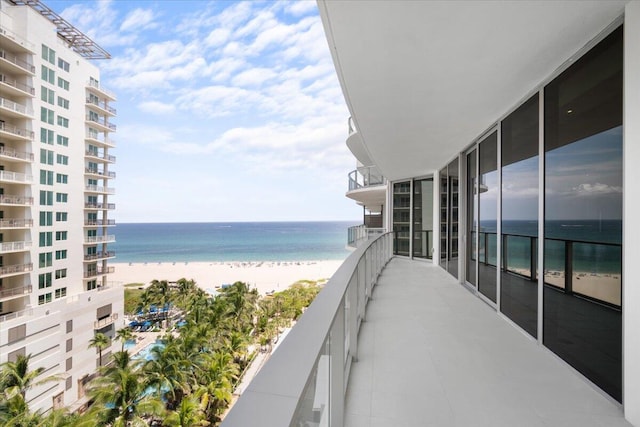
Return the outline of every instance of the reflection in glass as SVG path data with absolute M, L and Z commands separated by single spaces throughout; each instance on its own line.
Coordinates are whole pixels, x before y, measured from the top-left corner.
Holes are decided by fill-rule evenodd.
M 478 187 L 479 199 L 478 203 L 480 231 L 479 229 L 478 291 L 496 303 L 496 272 L 495 268 L 497 256 L 496 236 L 497 232 L 497 197 L 499 192 L 497 186 L 498 179 L 497 170 L 497 130 L 479 143 L 479 183 Z
M 411 183 L 407 181 L 393 184 L 393 221 L 394 243 L 394 253 L 397 255 L 409 256 L 410 236 L 411 197 Z
M 476 246 L 477 242 L 477 212 L 475 208 L 477 201 L 476 197 L 477 193 L 476 188 L 476 149 L 467 155 L 467 230 L 466 251 L 467 255 L 466 270 L 466 281 L 472 285 L 476 286 L 477 280 L 476 274 L 477 266 Z
M 440 265 L 445 269 L 447 269 L 447 261 L 448 257 L 447 255 L 449 250 L 448 245 L 449 215 L 448 205 L 449 207 L 449 198 L 448 194 L 449 190 L 448 181 L 448 169 L 446 165 L 439 173 L 440 185 L 439 191 L 440 191 L 439 199 L 440 207 L 440 216 L 439 220 L 440 226 Z
M 457 158 L 448 164 L 448 179 L 449 183 L 448 188 L 448 244 L 447 248 L 448 252 L 448 258 L 447 269 L 454 277 L 458 278 L 458 220 L 459 216 L 458 212 L 459 196 L 459 173 L 458 160 Z
M 537 266 L 537 256 L 539 177 L 539 103 L 537 93 L 501 122 L 501 135 L 502 189 L 501 194 L 502 216 L 502 261 L 500 295 L 500 311 L 534 337 L 537 337 L 538 301 Z
M 432 258 L 433 236 L 433 177 L 428 179 L 414 180 L 413 189 L 413 256 L 419 258 Z
M 622 399 L 622 309 L 619 302 L 622 289 L 621 258 L 622 244 L 622 28 L 618 28 L 548 85 L 545 90 L 545 231 L 544 344 L 617 400 Z

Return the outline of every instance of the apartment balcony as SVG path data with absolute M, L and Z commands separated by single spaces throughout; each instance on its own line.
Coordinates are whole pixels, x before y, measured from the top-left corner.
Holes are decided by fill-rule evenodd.
M 110 226 L 115 226 L 116 224 L 115 220 L 113 219 L 97 219 L 95 220 L 85 220 L 84 226 L 87 227 Z
M 85 155 L 85 157 L 92 158 L 90 159 L 95 160 L 102 161 L 108 163 L 115 163 L 116 161 L 116 156 L 105 154 L 107 153 L 101 153 L 91 150 L 86 150 Z
M 33 269 L 33 263 L 27 263 L 25 264 L 18 264 L 0 267 L 0 278 L 8 277 L 31 272 Z
M 104 194 L 108 194 L 112 195 L 115 194 L 115 188 L 110 187 L 106 187 L 94 185 L 87 185 L 86 184 L 85 189 L 86 192 Z
M 0 286 L 0 302 L 7 301 L 15 298 L 19 298 L 31 294 L 32 290 L 31 284 L 26 286 L 21 286 L 13 288 L 5 289 Z
M 32 246 L 32 241 L 16 241 L 14 242 L 4 242 L 0 243 L 0 254 L 11 253 L 22 252 L 30 250 Z
M 116 177 L 116 173 L 111 171 L 107 171 L 94 168 L 85 168 L 85 174 L 90 175 L 92 175 L 101 178 L 114 178 Z
M 109 132 L 116 131 L 116 125 L 108 121 L 106 117 L 92 117 L 91 115 L 87 115 L 86 120 L 89 124 L 97 129 L 97 130 Z
M 33 226 L 33 219 L 26 219 L 16 218 L 14 219 L 0 219 L 0 229 L 20 229 L 29 228 Z
M 33 119 L 33 111 L 32 109 L 14 101 L 4 98 L 0 97 L 0 110 L 5 116 L 17 118 L 22 119 Z
M 33 153 L 29 153 L 15 150 L 15 149 L 0 146 L 0 159 L 18 162 L 25 163 L 30 163 L 34 161 L 34 157 Z
M 377 167 L 372 166 L 370 167 L 361 167 L 350 172 L 348 176 L 348 189 L 346 196 L 363 206 L 372 206 L 379 207 L 384 205 L 386 200 L 386 194 L 387 180 L 380 172 Z
M 111 102 L 116 100 L 116 96 L 113 91 L 109 90 L 102 86 L 97 82 L 93 81 L 89 81 L 86 86 L 88 90 L 104 98 L 108 98 Z
M 85 209 L 98 210 L 111 210 L 115 209 L 115 204 L 113 203 L 102 203 L 90 202 L 86 202 L 85 205 Z
M 118 319 L 118 313 L 114 313 L 109 316 L 105 318 L 97 320 L 94 323 L 94 329 L 100 329 L 112 324 Z
M 0 45 L 9 47 L 12 50 L 17 51 L 21 51 L 31 53 L 35 53 L 35 45 L 18 35 L 14 32 L 2 25 L 0 25 Z
M 96 145 L 105 146 L 111 148 L 115 147 L 116 143 L 113 139 L 100 134 L 96 132 L 87 131 L 85 139 L 89 142 Z
M 27 73 L 31 75 L 35 75 L 35 66 L 20 58 L 15 54 L 4 49 L 0 49 L 0 66 L 2 66 L 13 73 Z
M 115 236 L 116 235 L 105 235 L 101 236 L 86 236 L 84 242 L 84 244 L 88 244 L 107 243 L 112 243 L 116 241 Z
M 84 272 L 84 279 L 88 279 L 108 274 L 111 274 L 115 272 L 115 267 L 105 267 L 107 268 L 102 268 L 92 269 L 88 271 Z
M 27 309 L 16 312 L 13 312 L 7 313 L 0 315 L 0 325 L 2 325 L 11 320 L 17 319 L 19 318 L 31 316 L 33 313 L 33 308 L 29 308 Z
M 0 182 L 17 183 L 25 184 L 29 184 L 33 182 L 33 178 L 31 175 L 27 175 L 22 173 L 3 170 L 0 170 Z
M 348 122 L 348 136 L 346 142 L 347 146 L 357 160 L 364 166 L 372 166 L 373 163 L 370 157 L 360 134 L 357 130 L 353 121 L 352 117 L 349 117 Z
M 18 127 L 17 126 L 2 122 L 0 122 L 0 135 L 7 139 L 19 141 L 34 141 L 34 133 L 30 130 Z
M 100 113 L 112 116 L 114 116 L 117 114 L 117 110 L 109 105 L 106 101 L 102 101 L 89 98 L 86 98 L 86 105 L 91 108 L 97 109 Z
M 24 206 L 29 206 L 33 205 L 33 197 L 20 196 L 16 195 L 0 195 L 0 205 Z
M 386 228 L 378 228 L 368 227 L 364 225 L 359 225 L 357 226 L 353 226 L 348 228 L 348 235 L 347 246 L 354 248 L 359 246 L 366 241 L 374 239 L 381 235 L 386 233 Z
M 92 254 L 85 254 L 84 257 L 84 261 L 92 261 L 103 260 L 113 258 L 116 256 L 114 251 L 107 251 L 105 252 L 99 252 Z M 113 272 L 112 270 L 111 273 Z
M 24 83 L 20 82 L 16 79 L 3 74 L 0 77 L 0 93 L 4 93 L 10 95 L 20 97 L 28 96 L 33 98 L 35 95 L 35 88 Z
M 442 269 L 429 263 L 394 258 L 384 266 L 390 255 L 390 239 L 386 235 L 352 252 L 241 396 L 222 423 L 223 427 L 258 425 L 268 427 L 302 425 L 342 427 L 371 426 L 512 426 L 601 425 L 631 426 L 624 419 L 620 406 L 601 394 L 558 358 L 507 322 L 490 307 Z

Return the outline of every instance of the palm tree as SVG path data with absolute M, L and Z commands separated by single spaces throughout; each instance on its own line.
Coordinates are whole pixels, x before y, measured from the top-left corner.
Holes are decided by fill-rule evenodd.
M 232 398 L 233 387 L 232 382 L 237 379 L 238 371 L 238 366 L 232 361 L 232 356 L 227 353 L 221 352 L 216 352 L 207 356 L 207 360 L 201 371 L 202 376 L 199 380 L 199 384 L 203 384 L 195 393 L 205 407 L 208 419 L 219 420 L 221 415 L 228 405 Z
M 111 341 L 109 337 L 103 333 L 97 332 L 94 336 L 89 342 L 89 348 L 93 347 L 97 349 L 99 353 L 99 366 L 102 366 L 102 351 L 111 345 Z
M 116 339 L 120 341 L 121 341 L 121 351 L 124 351 L 124 347 L 127 341 L 133 339 L 134 335 L 132 331 L 127 327 L 126 327 L 119 329 L 116 333 Z
M 166 398 L 168 408 L 172 409 L 177 407 L 188 390 L 189 378 L 189 369 L 191 366 L 191 361 L 182 357 L 178 344 L 174 340 L 163 347 L 157 346 L 151 349 L 151 359 L 145 362 L 143 368 L 146 378 L 148 386 L 155 391 L 157 396 Z
M 187 397 L 182 400 L 175 411 L 171 411 L 167 417 L 163 421 L 164 425 L 171 427 L 186 427 L 207 426 L 211 423 L 207 421 L 201 404 L 191 397 Z

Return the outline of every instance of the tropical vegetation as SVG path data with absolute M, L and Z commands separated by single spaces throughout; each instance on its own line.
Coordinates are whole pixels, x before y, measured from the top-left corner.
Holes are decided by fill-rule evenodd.
M 30 412 L 24 399 L 27 390 L 35 385 L 42 373 L 42 368 L 29 370 L 30 356 L 19 356 L 17 361 L 0 364 L 0 425 L 21 427 L 40 426 L 157 426 L 217 426 L 233 399 L 234 388 L 258 351 L 268 351 L 283 329 L 297 319 L 318 293 L 319 287 L 315 282 L 301 281 L 286 290 L 263 298 L 242 281 L 220 290 L 218 297 L 212 297 L 197 287 L 194 281 L 182 279 L 175 284 L 155 280 L 137 295 L 136 312 L 147 310 L 152 306 L 160 307 L 169 306 L 175 307 L 173 313 L 181 313 L 180 327 L 170 324 L 170 315 L 163 319 L 167 330 L 157 345 L 152 348 L 147 358 L 134 358 L 125 347 L 125 342 L 134 336 L 129 328 L 117 331 L 114 338 L 121 342 L 120 350 L 111 354 L 108 362 L 99 367 L 98 375 L 86 386 L 91 405 L 83 415 L 74 415 L 58 410 L 45 414 Z M 97 332 L 88 345 L 97 349 L 101 361 L 101 351 L 110 345 L 111 339 Z

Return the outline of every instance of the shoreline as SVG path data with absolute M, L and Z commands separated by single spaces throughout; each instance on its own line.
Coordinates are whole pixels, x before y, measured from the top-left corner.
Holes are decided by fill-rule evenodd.
M 147 285 L 153 280 L 161 280 L 176 281 L 182 278 L 189 280 L 193 279 L 200 288 L 211 291 L 224 284 L 231 284 L 239 280 L 257 289 L 260 294 L 272 291 L 284 290 L 294 283 L 301 280 L 316 280 L 329 279 L 345 260 L 341 260 L 301 261 L 221 261 L 203 262 L 199 261 L 167 262 L 134 262 L 108 263 L 115 268 L 115 272 L 109 275 L 109 281 L 119 282 L 123 285 L 131 283 L 140 283 Z

